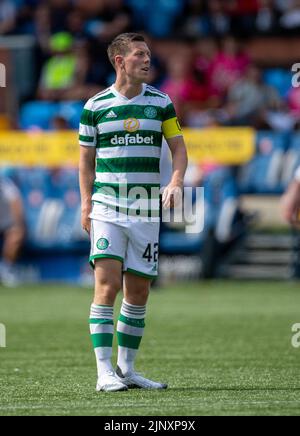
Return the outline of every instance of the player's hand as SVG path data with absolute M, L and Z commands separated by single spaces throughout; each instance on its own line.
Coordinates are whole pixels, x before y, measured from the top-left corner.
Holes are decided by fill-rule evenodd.
M 295 227 L 300 227 L 300 183 L 295 180 L 291 183 L 286 192 L 282 197 L 280 204 L 281 208 L 281 212 L 283 219 Z
M 88 209 L 82 209 L 81 216 L 81 221 L 82 229 L 88 233 L 89 234 L 90 234 L 91 226 L 91 220 L 89 216 L 91 211 L 89 207 Z
M 171 183 L 163 190 L 162 201 L 162 205 L 164 209 L 173 208 L 178 206 L 182 204 L 183 192 L 183 185 L 181 184 L 175 184 Z

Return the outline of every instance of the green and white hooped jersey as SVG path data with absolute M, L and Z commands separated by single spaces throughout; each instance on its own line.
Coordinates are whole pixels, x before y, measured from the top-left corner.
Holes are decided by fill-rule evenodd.
M 132 99 L 128 99 L 117 91 L 114 85 L 92 98 L 86 103 L 81 118 L 79 136 L 80 145 L 96 147 L 96 176 L 94 186 L 93 202 L 95 206 L 101 204 L 116 212 L 119 216 L 136 217 L 157 221 L 159 219 L 160 161 L 162 141 L 163 136 L 167 139 L 177 136 L 182 136 L 181 129 L 172 103 L 169 96 L 148 85 L 143 84 L 142 93 Z

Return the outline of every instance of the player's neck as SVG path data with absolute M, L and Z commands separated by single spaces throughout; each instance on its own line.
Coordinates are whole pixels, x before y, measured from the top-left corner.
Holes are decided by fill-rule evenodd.
M 132 83 L 125 79 L 118 77 L 120 78 L 117 77 L 115 84 L 115 89 L 122 95 L 129 99 L 131 99 L 141 94 L 143 89 L 143 84 L 141 83 Z

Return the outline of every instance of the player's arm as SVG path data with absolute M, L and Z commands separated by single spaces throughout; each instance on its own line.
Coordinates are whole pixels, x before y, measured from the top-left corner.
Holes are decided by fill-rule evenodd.
M 172 154 L 172 164 L 173 170 L 171 180 L 169 184 L 164 190 L 162 200 L 163 207 L 167 208 L 171 206 L 172 207 L 178 203 L 182 195 L 184 178 L 188 162 L 187 152 L 181 128 L 179 123 L 172 103 L 170 101 L 166 111 L 166 119 L 163 123 L 162 127 L 163 133 Z
M 93 105 L 89 100 L 83 110 L 80 123 L 79 134 L 80 153 L 79 162 L 79 179 L 81 198 L 81 218 L 82 228 L 89 233 L 90 231 L 90 220 L 89 216 L 92 210 L 92 200 L 93 188 L 95 177 L 96 142 L 97 134 L 94 120 Z
M 163 192 L 162 203 L 165 208 L 176 205 L 179 201 L 182 195 L 183 186 L 184 178 L 187 167 L 188 161 L 186 147 L 184 141 L 183 136 L 179 136 L 167 139 L 167 142 L 171 151 L 172 157 L 172 163 L 173 171 L 171 180 L 169 184 Z
M 282 215 L 285 221 L 296 227 L 300 227 L 300 221 L 299 217 L 300 211 L 300 166 L 296 172 L 294 178 L 290 184 L 287 190 L 281 199 L 281 209 Z
M 93 188 L 95 176 L 95 161 L 96 149 L 93 147 L 80 146 L 79 172 L 79 179 L 81 198 L 81 220 L 82 228 L 89 233 L 90 231 L 90 220 L 89 216 L 91 212 L 92 208 L 92 198 Z

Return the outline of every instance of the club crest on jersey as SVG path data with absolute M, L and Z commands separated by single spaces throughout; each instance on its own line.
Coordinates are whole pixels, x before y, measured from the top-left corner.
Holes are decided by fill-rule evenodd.
M 140 127 L 140 121 L 135 118 L 129 118 L 125 120 L 124 121 L 124 129 L 129 132 L 133 132 L 137 131 Z
M 97 244 L 96 245 L 99 250 L 105 250 L 107 249 L 109 245 L 109 241 L 105 238 L 100 238 L 97 242 Z
M 146 117 L 152 119 L 156 118 L 157 114 L 157 110 L 152 106 L 149 106 L 144 109 L 144 113 Z

